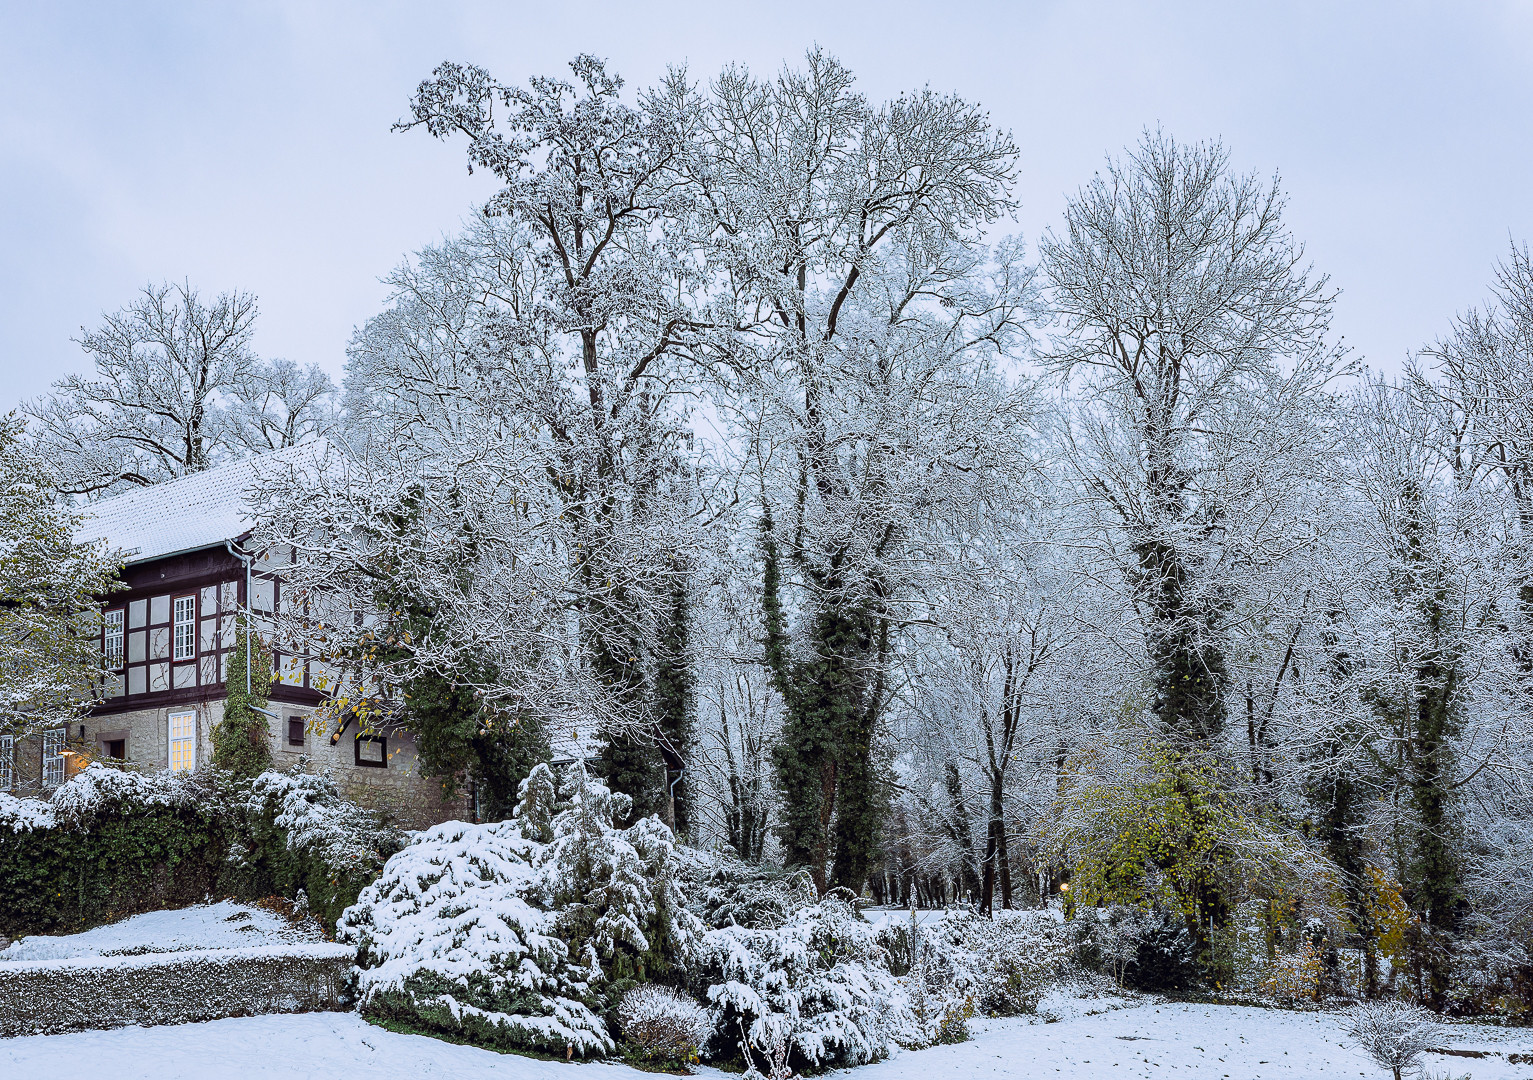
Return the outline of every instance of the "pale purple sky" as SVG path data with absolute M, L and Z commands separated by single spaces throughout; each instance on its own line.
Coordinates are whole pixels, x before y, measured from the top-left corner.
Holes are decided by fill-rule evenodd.
M 566 60 L 582 50 L 608 57 L 634 88 L 652 82 L 673 62 L 706 76 L 730 60 L 767 74 L 817 42 L 840 57 L 876 99 L 922 83 L 981 102 L 1023 149 L 1018 226 L 1032 243 L 1103 159 L 1157 123 L 1183 141 L 1222 136 L 1240 169 L 1280 170 L 1291 198 L 1288 221 L 1342 293 L 1336 324 L 1358 356 L 1387 371 L 1443 331 L 1454 313 L 1483 300 L 1493 264 L 1512 238 L 1533 241 L 1533 1 L 1472 3 L 922 3 L 425 3 L 40 3 L 0 0 L 0 411 L 89 361 L 69 339 L 150 281 L 186 278 L 209 293 L 239 286 L 260 296 L 257 350 L 340 373 L 350 333 L 382 304 L 380 277 L 409 252 L 448 233 L 493 187 L 487 175 L 466 176 L 462 146 L 389 131 L 416 83 L 444 58 L 481 63 L 505 81 L 567 72 Z

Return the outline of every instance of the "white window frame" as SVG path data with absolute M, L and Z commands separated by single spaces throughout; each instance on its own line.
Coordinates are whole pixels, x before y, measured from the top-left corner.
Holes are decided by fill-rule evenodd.
M 65 777 L 64 754 L 67 732 L 65 728 L 59 728 L 42 732 L 42 780 L 44 788 L 55 788 L 63 784 Z
M 125 658 L 125 639 L 124 634 L 125 610 L 120 608 L 103 612 L 103 662 L 106 669 L 112 671 L 122 670 Z
M 197 764 L 196 744 L 197 728 L 197 713 L 195 709 L 170 711 L 167 716 L 167 765 L 170 772 L 188 772 L 195 771 Z M 182 734 L 178 735 L 178 721 L 183 722 Z
M 197 599 L 195 594 L 175 597 L 172 602 L 172 662 L 194 660 L 197 655 Z M 187 615 L 182 617 L 184 603 Z
M 0 735 L 0 791 L 11 791 L 14 785 L 14 735 Z

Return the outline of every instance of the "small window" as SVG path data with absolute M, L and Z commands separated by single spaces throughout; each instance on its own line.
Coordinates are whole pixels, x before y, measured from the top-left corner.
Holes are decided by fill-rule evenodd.
M 64 755 L 66 732 L 64 728 L 44 732 L 42 736 L 42 764 L 43 782 L 45 787 L 57 787 L 64 782 Z
M 8 791 L 12 789 L 14 781 L 13 759 L 14 755 L 14 735 L 0 735 L 0 791 Z
M 102 745 L 105 756 L 113 760 L 126 760 L 126 739 L 121 739 L 103 741 Z
M 175 598 L 174 611 L 174 660 L 193 660 L 196 655 L 196 600 L 194 595 Z
M 124 611 L 119 609 L 104 612 L 103 629 L 103 660 L 106 670 L 118 670 L 123 666 L 124 652 Z
M 355 742 L 355 765 L 365 767 L 387 768 L 386 736 L 378 735 L 357 735 Z
M 300 717 L 289 717 L 288 722 L 287 742 L 289 746 L 302 747 L 305 743 L 305 721 Z
M 168 720 L 169 760 L 170 772 L 192 771 L 196 766 L 195 742 L 196 713 L 192 711 L 170 713 Z

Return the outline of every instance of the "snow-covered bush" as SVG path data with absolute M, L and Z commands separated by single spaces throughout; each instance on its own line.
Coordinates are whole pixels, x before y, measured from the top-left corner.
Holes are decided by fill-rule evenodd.
M 1401 1080 L 1403 1071 L 1416 1066 L 1422 1053 L 1435 1039 L 1439 1027 L 1435 1015 L 1420 1006 L 1400 1001 L 1384 1000 L 1361 1003 L 1348 1012 L 1350 1027 L 1348 1033 L 1380 1067 L 1392 1071 L 1394 1080 Z
M 1069 932 L 1048 913 L 1000 912 L 992 920 L 967 912 L 949 912 L 920 928 L 916 959 L 933 993 L 944 993 L 943 1010 L 948 1011 L 968 1000 L 976 1010 L 995 1017 L 1034 1014 L 1042 997 L 1070 968 L 1073 948 Z
M 616 829 L 612 823 L 631 814 L 631 800 L 593 780 L 578 762 L 568 779 L 569 801 L 550 820 L 546 831 L 553 837 L 537 857 L 543 872 L 543 904 L 558 914 L 558 932 L 579 953 L 591 948 L 601 957 L 605 978 L 651 980 L 690 965 L 703 926 L 687 908 L 678 880 L 682 861 L 670 830 L 655 817 L 641 819 L 625 830 Z M 530 819 L 526 831 L 541 830 L 543 808 L 526 797 L 535 787 L 548 791 L 549 766 L 539 765 L 525 783 L 515 820 Z
M 649 1063 L 664 1065 L 683 1065 L 695 1062 L 709 1034 L 708 1013 L 689 995 L 673 987 L 651 984 L 640 984 L 623 995 L 616 1012 L 623 1036 L 631 1051 Z
M 554 929 L 555 915 L 539 906 L 544 881 L 537 860 L 543 846 L 523 836 L 516 822 L 481 825 L 450 822 L 425 831 L 387 863 L 380 879 L 366 888 L 339 922 L 337 939 L 358 946 L 359 999 L 363 1012 L 468 1037 L 481 1044 L 562 1052 L 570 1045 L 582 1054 L 612 1050 L 605 1024 L 584 1001 L 600 971 L 594 955 L 573 957 Z
M 1202 976 L 1198 963 L 1195 943 L 1180 918 L 1170 913 L 1121 906 L 1105 909 L 1083 909 L 1074 921 L 1078 956 L 1083 965 L 1110 975 L 1123 987 L 1144 991 L 1177 990 L 1197 985 Z
M 229 864 L 236 874 L 246 878 L 240 891 L 261 894 L 276 892 L 293 898 L 302 890 L 311 908 L 329 925 L 334 925 L 344 909 L 354 902 L 363 887 L 377 879 L 387 858 L 402 848 L 405 836 L 397 829 L 384 823 L 378 814 L 344 799 L 329 774 L 264 772 L 242 787 L 239 803 L 244 829 L 230 845 Z
M 804 869 L 789 871 L 774 867 L 749 864 L 732 855 L 692 851 L 685 853 L 681 869 L 681 877 L 691 910 L 708 926 L 714 928 L 733 925 L 759 929 L 776 928 L 791 920 L 799 911 L 816 903 L 817 893 L 809 872 Z
M 611 825 L 622 800 L 575 768 L 569 802 L 557 810 L 548 805 L 557 788 L 546 764 L 524 781 L 514 819 L 479 827 L 453 821 L 424 832 L 388 861 L 379 880 L 365 889 L 341 920 L 337 937 L 359 946 L 359 999 L 364 1011 L 434 1030 L 452 1032 L 486 1045 L 560 1052 L 571 1046 L 581 1054 L 610 1052 L 614 1047 L 598 1008 L 598 985 L 619 978 L 648 977 L 693 955 L 700 926 L 684 908 L 674 879 L 678 858 L 669 831 L 652 817 L 621 831 Z
M 710 1048 L 716 1056 L 742 1059 L 748 1066 L 770 1057 L 774 1047 L 784 1051 L 796 1069 L 855 1065 L 883 1058 L 897 1045 L 922 1045 L 929 1040 L 912 1013 L 905 989 L 887 968 L 885 955 L 870 924 L 860 918 L 847 900 L 832 894 L 776 929 L 724 926 L 703 935 L 699 965 L 699 985 L 706 985 L 713 1036 Z

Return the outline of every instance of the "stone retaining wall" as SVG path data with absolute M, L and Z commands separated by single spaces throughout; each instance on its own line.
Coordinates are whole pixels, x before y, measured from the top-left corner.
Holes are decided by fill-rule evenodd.
M 355 950 L 345 945 L 321 943 L 49 960 L 0 962 L 0 1038 L 132 1025 L 144 1026 L 212 1020 L 232 1016 L 343 1009 L 347 1007 Z

